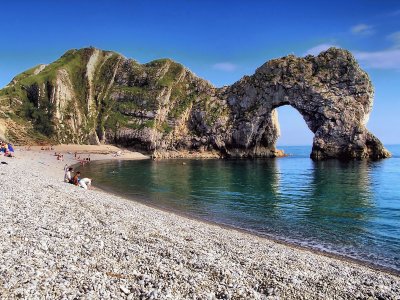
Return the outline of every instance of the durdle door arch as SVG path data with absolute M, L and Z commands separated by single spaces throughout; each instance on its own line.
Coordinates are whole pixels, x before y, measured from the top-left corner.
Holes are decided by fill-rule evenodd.
M 279 134 L 279 127 L 276 108 L 288 104 L 299 112 L 314 135 L 311 157 L 316 160 L 332 158 L 351 159 L 378 159 L 391 156 L 379 140 L 367 130 L 365 126 L 372 108 L 374 91 L 368 76 L 360 67 L 350 52 L 342 49 L 331 48 L 317 56 L 296 57 L 291 55 L 266 62 L 251 76 L 247 76 L 230 86 L 216 88 L 209 82 L 198 77 L 185 67 L 167 58 L 144 64 L 126 58 L 117 53 L 91 48 L 69 50 L 58 60 L 45 67 L 39 67 L 16 76 L 6 88 L 0 90 L 0 100 L 16 104 L 7 108 L 16 113 L 25 112 L 18 122 L 8 119 L 15 131 L 24 132 L 30 127 L 34 132 L 47 135 L 60 143 L 110 143 L 145 151 L 157 158 L 177 157 L 206 152 L 214 157 L 218 155 L 229 157 L 274 157 L 283 154 L 275 149 Z M 68 72 L 75 61 L 80 61 L 79 76 Z M 23 140 L 35 142 L 37 135 L 28 136 Z
M 226 153 L 231 156 L 272 156 L 277 155 L 275 146 L 279 135 L 279 125 L 275 108 L 285 105 L 289 105 L 296 109 L 302 116 L 308 127 L 314 134 L 311 158 L 317 160 L 332 158 L 351 159 L 360 159 L 364 158 L 377 159 L 389 157 L 390 154 L 376 137 L 367 130 L 365 126 L 372 108 L 374 91 L 367 74 L 361 70 L 351 53 L 344 50 L 332 48 L 316 57 L 310 56 L 303 58 L 291 56 L 280 59 L 271 60 L 256 70 L 254 75 L 245 77 L 233 85 L 223 90 L 223 95 L 231 109 L 233 127 L 231 140 L 226 143 Z

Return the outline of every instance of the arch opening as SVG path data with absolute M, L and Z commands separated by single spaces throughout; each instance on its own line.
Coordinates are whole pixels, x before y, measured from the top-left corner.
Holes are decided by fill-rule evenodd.
M 283 149 L 287 146 L 307 146 L 312 147 L 314 134 L 313 133 L 308 126 L 302 115 L 294 108 L 290 105 L 285 105 L 280 106 L 275 108 L 278 114 L 279 130 L 279 136 L 276 144 L 278 149 Z

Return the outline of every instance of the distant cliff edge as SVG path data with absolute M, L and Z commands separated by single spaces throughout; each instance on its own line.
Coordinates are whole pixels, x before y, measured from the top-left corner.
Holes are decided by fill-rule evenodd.
M 299 112 L 314 135 L 311 157 L 316 160 L 331 158 L 352 159 L 377 159 L 389 157 L 389 153 L 382 144 L 365 126 L 372 108 L 374 90 L 368 76 L 360 67 L 350 52 L 342 49 L 331 48 L 317 56 L 296 57 L 292 55 L 266 62 L 251 76 L 246 76 L 231 86 L 217 88 L 195 75 L 185 67 L 169 59 L 156 60 L 146 64 L 140 64 L 117 53 L 93 48 L 67 51 L 60 59 L 48 65 L 39 65 L 16 76 L 0 93 L 0 135 L 16 143 L 22 144 L 46 142 L 95 144 L 106 143 L 130 147 L 150 153 L 156 157 L 170 157 L 172 153 L 213 151 L 225 157 L 272 157 L 280 155 L 275 146 L 280 133 L 276 108 L 285 105 L 290 105 Z

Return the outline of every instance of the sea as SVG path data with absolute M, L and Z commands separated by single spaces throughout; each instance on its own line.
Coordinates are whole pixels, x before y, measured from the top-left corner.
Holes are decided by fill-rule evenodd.
M 195 160 L 197 159 L 123 161 L 111 160 L 91 162 L 80 169 L 83 176 L 92 178 L 94 185 L 107 191 L 121 195 L 127 198 L 191 217 L 232 227 L 277 240 L 353 259 L 400 273 L 400 145 L 388 145 L 387 149 L 392 152 L 392 158 L 376 161 L 354 161 L 346 162 L 335 160 L 314 162 L 309 157 L 312 148 L 305 146 L 279 146 L 289 155 L 283 158 L 242 160 Z

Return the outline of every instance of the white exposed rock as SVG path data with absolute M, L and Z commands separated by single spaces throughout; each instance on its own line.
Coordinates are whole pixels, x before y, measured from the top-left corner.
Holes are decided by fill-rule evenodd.
M 93 86 L 93 79 L 97 64 L 98 64 L 100 55 L 100 51 L 97 49 L 93 49 L 93 51 L 87 63 L 86 68 L 86 75 L 88 79 L 88 91 L 87 108 L 89 112 L 93 111 L 91 109 L 94 101 L 93 92 L 94 87 Z
M 131 294 L 130 293 L 130 290 L 126 287 L 121 285 L 120 287 L 121 291 L 127 295 Z
M 46 64 L 42 64 L 40 65 L 34 70 L 33 74 L 36 75 L 40 73 L 47 65 Z

